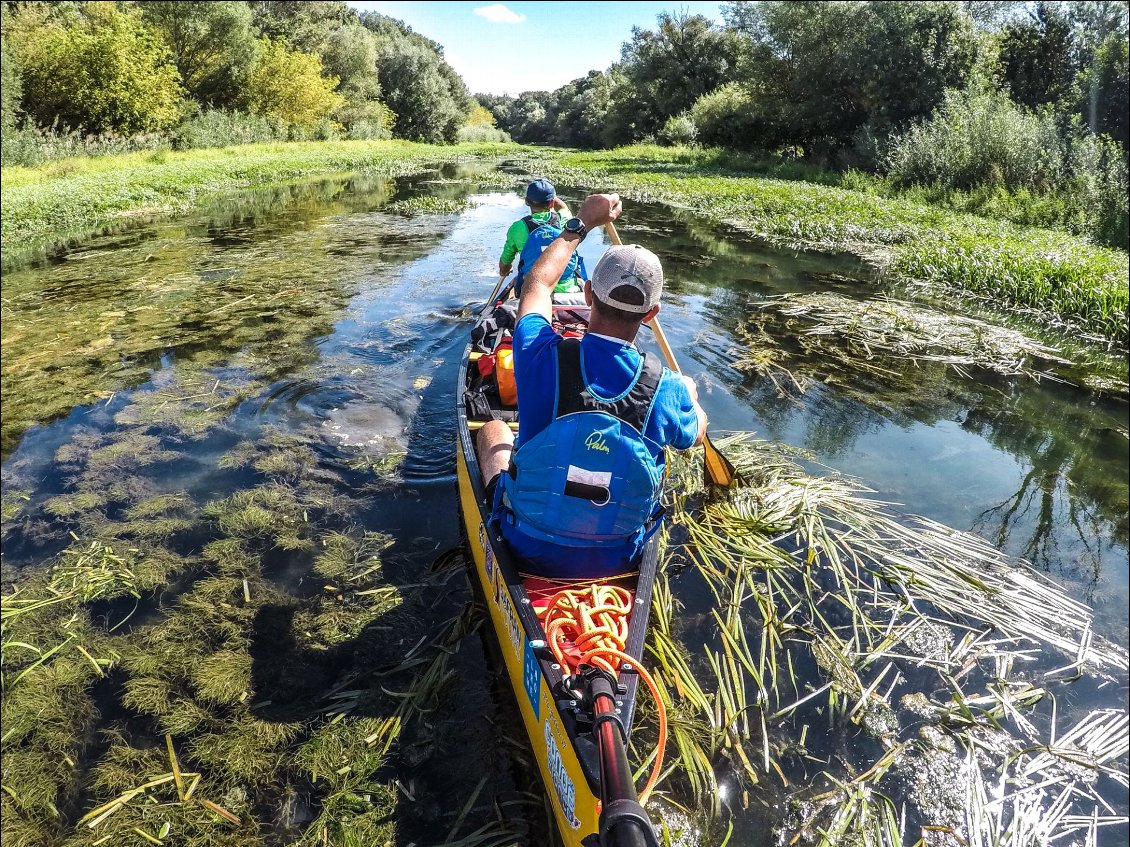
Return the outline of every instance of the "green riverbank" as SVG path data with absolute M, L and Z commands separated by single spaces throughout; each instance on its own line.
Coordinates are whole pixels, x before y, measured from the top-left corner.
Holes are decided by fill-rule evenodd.
M 1090 335 L 1123 344 L 1127 341 L 1130 266 L 1126 252 L 1099 247 L 1063 232 L 1030 228 L 899 199 L 804 182 L 757 177 L 736 169 L 742 161 L 713 150 L 638 145 L 609 151 L 539 151 L 521 161 L 531 171 L 544 171 L 551 179 L 619 193 L 631 199 L 669 204 L 730 225 L 784 246 L 856 253 L 875 263 L 882 271 L 913 279 L 960 288 L 1004 303 L 1037 311 L 1054 323 L 1066 322 Z
M 400 141 L 342 141 L 297 143 L 261 144 L 180 152 L 162 151 L 63 160 L 32 168 L 5 168 L 0 183 L 0 242 L 3 246 L 5 268 L 33 253 L 43 253 L 70 241 L 77 241 L 130 219 L 168 217 L 186 213 L 207 199 L 252 188 L 264 187 L 312 176 L 363 172 L 393 177 L 414 173 L 441 162 L 494 159 L 517 148 L 512 145 L 481 144 L 452 146 L 429 145 Z
M 815 184 L 758 177 L 735 169 L 741 161 L 710 150 L 637 146 L 597 152 L 564 151 L 495 144 L 444 146 L 389 141 L 292 143 L 66 160 L 34 168 L 6 168 L 2 179 L 0 233 L 5 265 L 131 219 L 170 216 L 186 212 L 211 197 L 321 174 L 367 172 L 400 177 L 440 162 L 508 158 L 557 180 L 623 193 L 627 198 L 668 203 L 790 247 L 853 252 L 875 263 L 884 272 L 962 289 L 1035 312 L 1095 337 L 1122 344 L 1127 342 L 1130 266 L 1125 252 L 1099 247 L 1063 232 L 1028 228 L 914 202 Z

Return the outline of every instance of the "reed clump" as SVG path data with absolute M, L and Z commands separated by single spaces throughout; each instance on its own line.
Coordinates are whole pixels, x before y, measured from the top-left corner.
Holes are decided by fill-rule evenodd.
M 693 459 L 670 457 L 668 568 L 656 588 L 649 651 L 657 663 L 661 692 L 675 718 L 671 735 L 679 767 L 669 772 L 670 792 L 689 793 L 698 809 L 720 811 L 723 780 L 731 809 L 763 803 L 792 809 L 779 833 L 793 844 L 865 843 L 894 846 L 929 832 L 943 843 L 1004 844 L 1009 827 L 1057 838 L 1127 821 L 1103 799 L 1113 785 L 1127 784 L 1128 721 L 1103 709 L 1074 713 L 1066 731 L 1053 705 L 1075 679 L 1110 679 L 1127 661 L 1125 651 L 1094 636 L 1089 611 L 1035 572 L 976 538 L 921 518 L 900 516 L 846 477 L 810 477 L 782 447 L 741 437 L 719 441 L 748 484 L 718 499 L 708 497 Z M 707 591 L 708 605 L 679 610 L 669 583 L 676 573 Z M 987 786 L 1000 780 L 1009 790 L 965 795 L 944 787 L 966 785 L 973 769 Z
M 879 298 L 860 301 L 829 292 L 781 295 L 759 304 L 759 308 L 777 313 L 771 328 L 754 320 L 752 328 L 738 327 L 738 339 L 748 345 L 733 365 L 740 370 L 771 374 L 774 370 L 787 371 L 790 358 L 783 341 L 766 346 L 767 339 L 802 335 L 804 340 L 795 342 L 807 358 L 820 359 L 828 371 L 843 369 L 880 373 L 887 358 L 917 363 L 936 362 L 962 373 L 973 367 L 1004 376 L 1026 376 L 1037 379 L 1049 375 L 1042 367 L 1072 364 L 1056 350 L 1017 331 L 959 315 L 940 312 L 918 304 L 891 298 Z M 802 385 L 796 377 L 790 378 L 793 387 Z

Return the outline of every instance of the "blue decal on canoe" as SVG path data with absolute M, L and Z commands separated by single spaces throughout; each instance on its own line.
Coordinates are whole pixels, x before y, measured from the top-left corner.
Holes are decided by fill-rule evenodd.
M 488 580 L 493 580 L 494 566 L 494 553 L 488 537 L 488 531 L 485 524 L 480 524 L 478 536 L 482 548 L 484 552 L 484 566 Z
M 539 665 L 530 642 L 527 640 L 525 644 L 524 667 L 524 682 L 526 691 L 536 719 L 540 717 L 540 707 L 541 675 Z

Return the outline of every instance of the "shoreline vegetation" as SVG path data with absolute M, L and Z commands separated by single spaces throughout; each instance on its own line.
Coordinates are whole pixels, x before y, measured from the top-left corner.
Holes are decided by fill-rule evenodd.
M 4 253 L 3 265 L 6 269 L 94 236 L 117 225 L 182 215 L 216 197 L 310 178 L 361 173 L 398 177 L 410 175 L 444 163 L 497 158 L 511 146 L 498 144 L 433 145 L 404 141 L 374 141 L 282 142 L 190 150 L 181 152 L 163 150 L 66 159 L 31 167 L 5 167 L 0 182 L 0 240 Z
M 1095 245 L 1082 238 L 1059 231 L 1019 226 L 1010 222 L 971 215 L 908 200 L 808 182 L 771 178 L 755 173 L 756 160 L 717 149 L 636 145 L 607 151 L 540 151 L 521 163 L 532 172 L 543 169 L 549 177 L 606 191 L 614 190 L 630 199 L 666 204 L 729 225 L 782 247 L 852 253 L 875 265 L 879 272 L 987 296 L 1005 307 L 1020 306 L 1055 324 L 1066 324 L 1100 341 L 1124 346 L 1127 342 L 1130 268 L 1127 252 Z
M 431 145 L 402 141 L 335 141 L 261 144 L 179 152 L 161 151 L 61 160 L 34 167 L 5 168 L 2 179 L 0 230 L 5 269 L 120 224 L 185 214 L 208 198 L 312 177 L 362 173 L 404 176 L 447 162 L 508 160 L 557 180 L 605 191 L 615 190 L 632 200 L 661 202 L 733 226 L 772 243 L 797 248 L 854 253 L 875 265 L 880 272 L 958 289 L 1044 314 L 1052 323 L 1077 328 L 1095 341 L 1124 346 L 1127 341 L 1130 266 L 1126 252 L 1102 247 L 1063 232 L 1025 227 L 898 198 L 806 182 L 756 175 L 753 161 L 720 150 L 644 145 L 590 152 L 500 144 Z

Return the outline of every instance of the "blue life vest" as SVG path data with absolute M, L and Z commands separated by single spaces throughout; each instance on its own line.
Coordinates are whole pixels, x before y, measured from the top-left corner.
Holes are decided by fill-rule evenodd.
M 560 217 L 557 213 L 552 212 L 548 222 L 538 223 L 531 214 L 522 219 L 529 231 L 529 236 L 519 255 L 517 274 L 514 283 L 514 294 L 520 297 L 525 271 L 532 267 L 546 247 L 563 232 Z M 578 254 L 573 253 L 558 282 L 585 275 L 583 261 Z
M 662 472 L 654 458 L 662 449 L 643 435 L 664 371 L 655 354 L 645 354 L 638 377 L 621 396 L 605 401 L 594 397 L 584 385 L 580 341 L 569 337 L 557 346 L 557 391 L 554 420 L 514 453 L 509 470 L 500 477 L 501 492 L 497 518 L 508 522 L 527 536 L 563 546 L 584 547 L 612 547 L 639 543 L 659 525 Z

